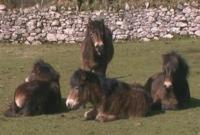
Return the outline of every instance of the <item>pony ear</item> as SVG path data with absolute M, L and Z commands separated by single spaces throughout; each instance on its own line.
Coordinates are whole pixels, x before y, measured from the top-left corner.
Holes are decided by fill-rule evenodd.
M 79 68 L 78 71 L 79 71 L 81 80 L 86 80 L 86 71 L 82 70 L 84 69 Z
M 88 23 L 89 25 L 92 21 L 90 17 L 88 19 Z

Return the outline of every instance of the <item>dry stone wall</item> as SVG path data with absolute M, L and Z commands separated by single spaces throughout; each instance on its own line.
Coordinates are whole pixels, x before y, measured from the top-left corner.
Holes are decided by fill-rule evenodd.
M 161 38 L 172 38 L 176 35 L 184 35 L 194 37 L 200 37 L 200 8 L 195 8 L 189 5 L 185 4 L 186 5 L 178 5 L 176 9 L 163 7 L 155 8 L 134 9 L 124 10 L 120 10 L 119 12 L 105 11 L 95 11 L 91 12 L 87 11 L 81 12 L 71 11 L 67 11 L 62 8 L 58 10 L 54 5 L 50 7 L 41 9 L 37 7 L 15 10 L 6 10 L 5 6 L 0 5 L 0 42 L 11 42 L 15 43 L 36 44 L 41 44 L 46 42 L 59 43 L 73 43 L 82 41 L 84 37 L 86 28 L 86 24 L 90 16 L 92 19 L 99 18 L 104 18 L 106 25 L 112 30 L 113 34 L 113 39 L 117 41 L 122 40 L 130 40 L 137 39 L 145 41 L 153 40 L 157 40 Z

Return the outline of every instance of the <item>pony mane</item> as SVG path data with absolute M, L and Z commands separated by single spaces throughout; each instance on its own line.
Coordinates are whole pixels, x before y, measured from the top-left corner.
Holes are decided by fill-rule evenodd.
M 39 59 L 35 61 L 33 65 L 33 72 L 39 70 L 37 68 L 45 70 L 50 72 L 53 78 L 58 81 L 60 77 L 60 75 L 50 64 L 46 62 L 42 59 Z
M 126 83 L 119 81 L 115 79 L 109 78 L 104 77 L 106 76 L 100 75 L 89 71 L 81 70 L 83 69 L 80 69 L 76 70 L 73 74 L 70 79 L 70 85 L 73 86 L 77 85 L 82 80 L 87 81 L 89 83 L 95 83 L 99 85 L 101 89 L 102 94 L 106 96 L 109 96 L 117 90 L 120 90 L 129 89 L 131 86 Z
M 71 86 L 76 85 L 82 80 L 83 81 L 87 81 L 92 83 L 96 83 L 100 84 L 99 81 L 99 79 L 97 75 L 96 74 L 89 71 L 81 70 L 83 69 L 79 69 L 75 71 L 72 75 L 70 79 L 70 84 Z
M 103 20 L 93 20 L 89 19 L 89 21 L 87 25 L 86 33 L 86 37 L 90 37 L 90 33 L 91 27 L 94 28 L 99 28 L 100 29 L 101 24 L 103 27 L 102 32 L 103 30 L 103 35 L 105 33 L 104 28 L 105 30 L 105 25 Z

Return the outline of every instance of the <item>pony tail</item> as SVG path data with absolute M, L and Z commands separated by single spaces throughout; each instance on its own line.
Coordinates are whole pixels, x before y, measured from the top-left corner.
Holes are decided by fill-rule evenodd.
M 187 78 L 189 74 L 190 70 L 190 68 L 186 60 L 180 55 L 179 54 L 179 58 L 180 64 L 179 62 L 180 69 L 180 73 L 183 77 Z

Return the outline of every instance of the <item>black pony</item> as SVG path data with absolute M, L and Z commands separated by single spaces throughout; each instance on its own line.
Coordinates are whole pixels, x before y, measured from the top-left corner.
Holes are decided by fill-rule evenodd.
M 180 55 L 173 51 L 163 55 L 163 62 L 162 67 L 163 65 L 163 71 L 152 76 L 148 79 L 145 85 L 145 87 L 151 94 L 153 99 L 153 103 L 152 108 L 155 109 L 159 109 L 161 108 L 165 110 L 172 109 L 182 108 L 186 107 L 186 106 L 190 99 L 190 95 L 189 86 L 187 79 L 189 72 L 189 67 L 185 60 Z
M 47 63 L 42 60 L 39 60 L 34 63 L 33 68 L 31 72 L 25 80 L 25 82 L 19 85 L 16 89 L 14 95 L 14 100 L 11 105 L 9 109 L 5 112 L 5 116 L 11 117 L 20 116 L 30 116 L 42 114 L 46 114 L 55 113 L 59 111 L 60 111 L 61 103 L 61 98 L 59 80 L 59 75 L 50 64 Z
M 97 73 L 104 74 L 105 76 L 108 63 L 110 62 L 114 54 L 113 41 L 112 36 L 112 32 L 105 26 L 103 18 L 102 20 L 96 20 L 92 21 L 90 18 L 89 21 L 87 25 L 86 37 L 85 38 L 81 45 L 81 53 L 82 69 L 89 71 L 93 71 Z

